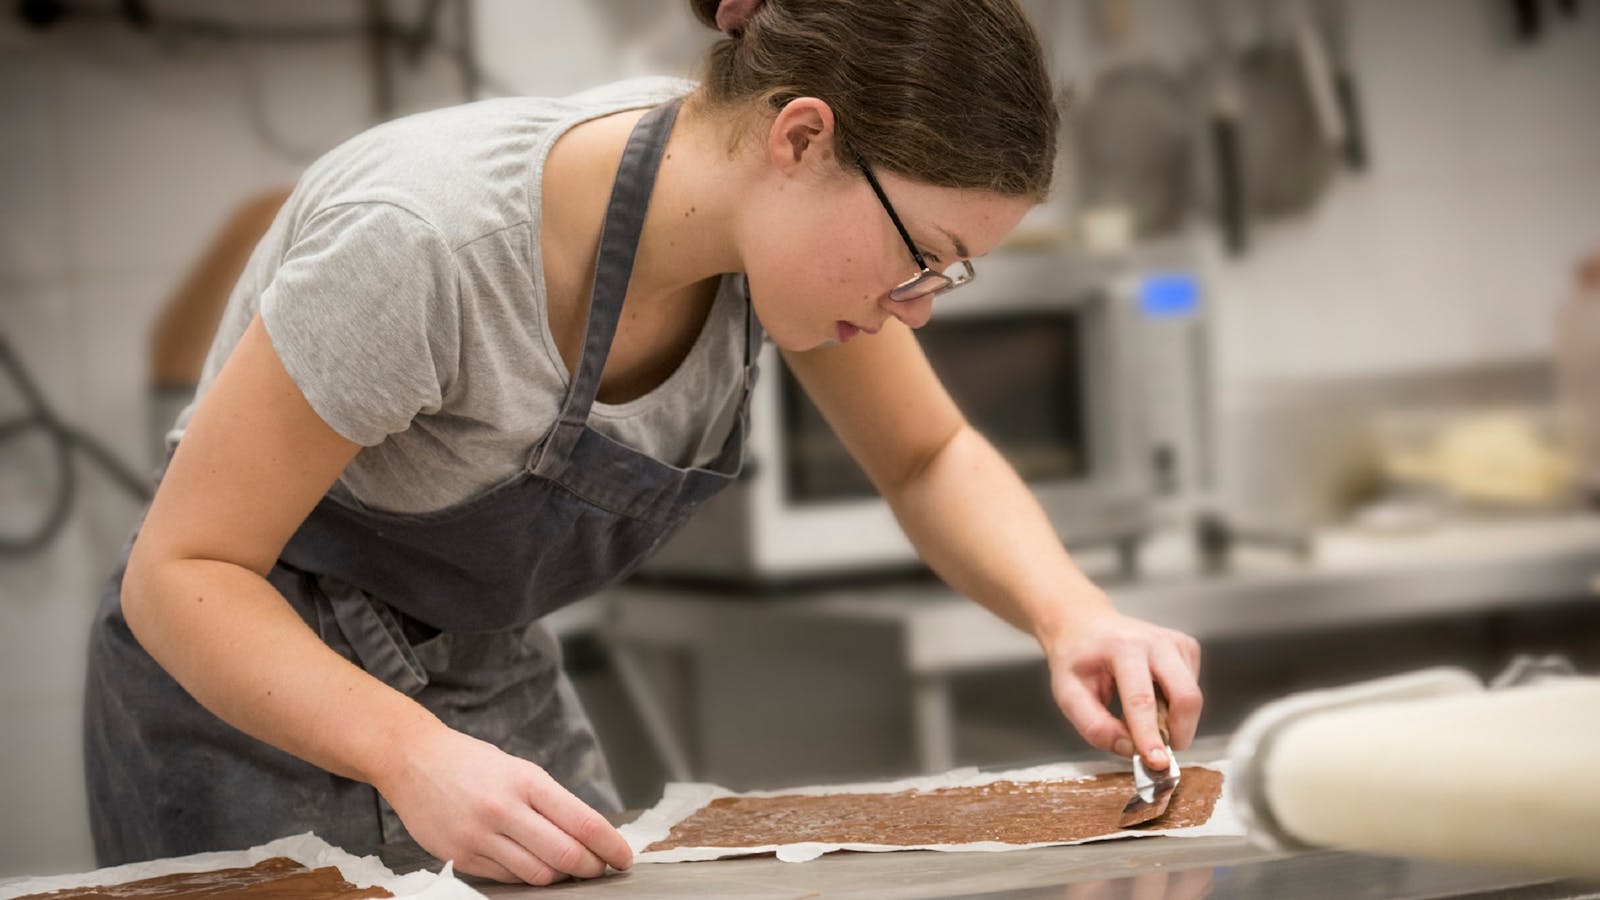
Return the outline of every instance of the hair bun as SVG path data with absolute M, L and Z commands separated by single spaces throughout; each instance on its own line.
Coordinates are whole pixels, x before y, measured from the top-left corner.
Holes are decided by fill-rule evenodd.
M 743 31 L 747 24 L 764 0 L 706 0 L 695 0 L 695 11 L 700 20 L 715 27 L 726 34 L 733 36 Z
M 718 0 L 690 0 L 689 4 L 696 19 L 709 28 L 716 28 L 716 12 L 719 4 Z

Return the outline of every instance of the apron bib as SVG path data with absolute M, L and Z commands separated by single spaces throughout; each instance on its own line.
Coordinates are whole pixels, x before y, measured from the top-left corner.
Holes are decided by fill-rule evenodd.
M 542 766 L 563 785 L 603 813 L 621 808 L 589 723 L 560 664 L 559 644 L 538 621 L 543 615 L 621 580 L 682 524 L 695 508 L 737 477 L 742 464 L 760 328 L 747 306 L 744 384 L 738 420 L 714 461 L 701 468 L 679 468 L 633 450 L 588 427 L 588 420 L 621 311 L 659 164 L 681 100 L 650 110 L 637 124 L 621 158 L 603 227 L 582 353 L 555 424 L 529 453 L 518 475 L 470 499 L 439 511 L 406 515 L 364 509 L 325 496 L 286 545 L 268 579 L 327 645 L 387 684 L 411 696 L 449 725 Z M 91 635 L 85 713 L 85 761 L 93 833 L 99 866 L 254 845 L 308 829 L 338 846 L 368 847 L 409 837 L 392 808 L 370 785 L 333 775 L 242 733 L 205 710 L 141 648 L 123 621 L 119 596 L 131 541 L 106 585 Z

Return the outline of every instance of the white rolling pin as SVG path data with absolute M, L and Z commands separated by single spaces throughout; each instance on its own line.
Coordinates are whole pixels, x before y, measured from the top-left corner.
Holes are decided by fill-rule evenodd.
M 1337 848 L 1488 866 L 1515 867 L 1568 876 L 1600 876 L 1600 679 L 1570 677 L 1488 692 L 1464 670 L 1442 669 L 1288 698 L 1258 711 L 1239 731 L 1229 749 L 1242 815 L 1257 843 L 1277 848 Z

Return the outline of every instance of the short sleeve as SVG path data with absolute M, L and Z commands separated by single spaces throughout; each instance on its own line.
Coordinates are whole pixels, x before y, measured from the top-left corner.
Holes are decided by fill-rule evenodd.
M 346 203 L 320 211 L 303 225 L 260 298 L 260 314 L 280 361 L 316 413 L 339 434 L 364 446 L 377 445 L 388 435 L 405 430 L 418 414 L 438 412 L 459 364 L 460 331 L 458 283 L 450 250 L 436 227 L 393 203 Z

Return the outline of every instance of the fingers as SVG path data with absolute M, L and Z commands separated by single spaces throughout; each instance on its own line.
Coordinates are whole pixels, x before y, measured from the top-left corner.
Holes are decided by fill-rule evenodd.
M 1132 736 L 1134 745 L 1150 766 L 1164 770 L 1169 763 L 1157 722 L 1155 690 L 1147 651 L 1138 647 L 1127 647 L 1118 652 L 1111 661 L 1126 725 Z
M 1201 661 L 1202 655 L 1200 643 L 1190 635 L 1176 631 L 1168 631 L 1179 652 L 1194 678 L 1198 679 L 1201 669 Z
M 1190 635 L 1115 615 L 1050 655 L 1055 701 L 1082 736 L 1095 747 L 1124 756 L 1139 754 L 1155 769 L 1166 769 L 1171 761 L 1158 723 L 1157 698 L 1164 696 L 1168 710 L 1167 728 L 1172 749 L 1187 749 L 1196 734 L 1203 701 L 1197 681 L 1202 647 Z M 1121 702 L 1123 716 L 1120 722 L 1107 708 L 1113 687 Z
M 1187 749 L 1196 733 L 1203 703 L 1203 698 L 1193 671 L 1185 658 L 1180 645 L 1163 642 L 1152 647 L 1150 659 L 1150 670 L 1168 701 L 1168 724 L 1173 750 Z
M 557 873 L 584 878 L 594 878 L 606 874 L 606 863 L 576 839 L 533 810 L 524 808 L 504 825 L 503 836 Z
M 554 826 L 574 839 L 601 861 L 620 870 L 629 868 L 632 863 L 632 849 L 618 831 L 597 812 L 557 782 L 541 769 L 535 775 L 528 801 Z
M 541 886 L 552 884 L 570 877 L 566 873 L 559 871 L 518 842 L 505 835 L 494 835 L 487 843 L 488 852 L 495 862 L 514 875 L 515 879 L 532 885 Z
M 1130 756 L 1132 751 L 1127 731 L 1121 721 L 1109 712 L 1104 702 L 1083 679 L 1073 674 L 1056 680 L 1055 695 L 1057 704 L 1085 740 L 1098 749 Z M 1116 747 L 1119 741 L 1127 745 L 1123 750 Z
M 455 871 L 462 873 L 487 878 L 506 883 L 521 883 L 523 880 L 495 861 L 485 856 L 475 855 L 455 862 Z

